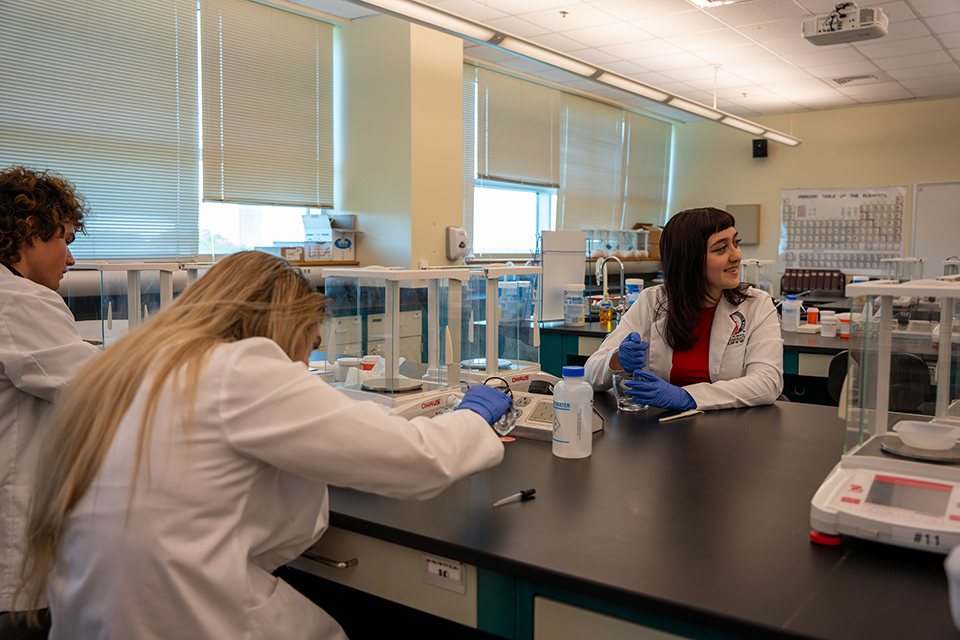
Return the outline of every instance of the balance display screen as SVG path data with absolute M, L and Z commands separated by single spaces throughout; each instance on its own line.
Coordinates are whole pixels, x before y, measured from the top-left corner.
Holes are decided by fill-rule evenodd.
M 942 516 L 945 512 L 948 505 L 952 487 L 944 484 L 914 480 L 894 476 L 876 475 L 865 502 L 886 506 L 905 509 Z

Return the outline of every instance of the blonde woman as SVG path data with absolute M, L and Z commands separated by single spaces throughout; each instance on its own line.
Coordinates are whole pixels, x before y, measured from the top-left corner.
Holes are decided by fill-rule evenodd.
M 375 403 L 353 401 L 307 372 L 305 362 L 318 341 L 325 300 L 300 273 L 280 259 L 260 252 L 245 252 L 225 258 L 140 329 L 117 342 L 79 374 L 58 406 L 41 454 L 40 471 L 28 528 L 29 548 L 24 584 L 33 599 L 47 590 L 53 622 L 50 639 L 78 638 L 307 639 L 345 637 L 334 619 L 270 573 L 311 545 L 328 525 L 327 483 L 401 498 L 433 496 L 456 480 L 500 462 L 504 448 L 489 425 L 507 410 L 510 399 L 488 387 L 467 393 L 460 410 L 431 419 L 390 417 Z

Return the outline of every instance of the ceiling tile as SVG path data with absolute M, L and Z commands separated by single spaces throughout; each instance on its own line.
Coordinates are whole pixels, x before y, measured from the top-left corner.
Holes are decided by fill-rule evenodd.
M 798 81 L 806 81 L 816 78 L 806 70 L 796 68 L 791 70 L 766 72 L 750 74 L 749 79 L 753 82 L 765 86 L 769 84 Z
M 903 91 L 904 87 L 898 82 L 890 81 L 892 82 L 879 82 L 872 84 L 841 86 L 836 89 L 841 93 L 856 98 L 870 94 L 883 93 L 889 93 L 899 91 Z
M 943 45 L 949 49 L 956 49 L 960 48 L 960 32 L 955 33 L 942 35 L 939 38 Z
M 644 72 L 642 73 L 628 74 L 631 78 L 644 83 L 659 87 L 663 84 L 675 81 L 668 76 L 654 72 Z
M 812 91 L 787 91 L 776 94 L 784 98 L 800 104 L 807 104 L 816 101 L 820 101 L 838 98 L 848 98 L 834 89 L 825 88 Z
M 740 77 L 727 74 L 722 75 L 718 74 L 716 78 L 708 78 L 685 80 L 684 82 L 697 89 L 713 92 L 715 85 L 718 89 L 719 96 L 719 89 L 726 89 L 743 87 L 749 83 Z
M 723 65 L 746 60 L 753 60 L 769 58 L 773 58 L 775 54 L 757 44 L 749 44 L 749 45 L 729 47 L 700 51 L 696 52 L 698 56 L 704 59 L 709 63 Z
M 692 94 L 701 91 L 694 88 L 685 83 L 677 82 L 664 82 L 664 83 L 656 85 L 659 89 L 680 95 Z
M 927 23 L 931 31 L 936 34 L 944 34 L 960 32 L 960 13 L 954 13 L 938 17 L 934 20 L 928 20 Z
M 814 76 L 820 78 L 834 78 L 865 74 L 877 71 L 877 67 L 872 63 L 868 61 L 861 61 L 808 68 L 804 70 Z
M 616 62 L 621 61 L 621 59 L 606 52 L 595 49 L 580 49 L 569 53 L 571 56 L 580 59 L 589 63 L 606 66 Z
M 808 53 L 814 53 L 819 51 L 823 51 L 823 49 L 812 44 L 796 35 L 787 39 L 772 41 L 767 41 L 760 43 L 765 47 L 779 55 L 784 55 Z M 831 48 L 837 50 L 851 48 L 851 45 L 837 45 Z
M 916 95 L 912 92 L 904 89 L 900 89 L 902 90 L 885 93 L 867 94 L 854 97 L 857 102 L 864 104 L 886 102 L 891 102 L 915 99 Z
M 858 50 L 868 57 L 873 58 L 881 58 L 922 53 L 941 50 L 940 44 L 931 36 L 890 42 L 867 43 L 855 45 Z
M 780 20 L 744 26 L 737 29 L 745 36 L 758 42 L 764 43 L 772 41 L 788 39 L 801 42 L 811 47 L 815 46 L 805 41 L 800 37 L 802 26 L 802 18 L 793 18 L 788 20 Z
M 731 29 L 718 29 L 718 30 L 699 32 L 667 37 L 663 39 L 685 50 L 692 52 L 725 47 L 751 44 L 751 40 Z
M 650 39 L 654 36 L 626 22 L 618 22 L 611 24 L 588 28 L 572 30 L 563 32 L 565 36 L 590 47 L 596 47 L 642 41 Z
M 788 18 L 805 18 L 810 16 L 809 12 L 791 0 L 765 0 L 761 2 L 747 2 L 724 5 L 707 9 L 711 15 L 732 26 L 739 26 L 778 21 Z
M 936 86 L 951 86 L 960 90 L 960 72 L 952 75 L 948 75 L 934 76 L 922 78 L 912 78 L 901 80 L 900 84 L 909 89 L 918 89 Z
M 527 39 L 537 43 L 556 50 L 573 55 L 571 52 L 584 50 L 584 45 L 563 35 L 555 33 L 548 33 L 543 35 L 533 36 Z
M 955 63 L 944 64 L 921 68 L 894 70 L 888 72 L 890 76 L 898 80 L 905 81 L 912 79 L 952 75 L 960 72 L 960 67 Z
M 747 76 L 751 76 L 757 74 L 762 74 L 797 71 L 797 67 L 788 61 L 778 57 L 766 57 L 766 58 L 738 61 L 725 64 L 721 66 L 721 73 L 730 73 L 734 75 Z
M 882 9 L 885 15 L 887 15 L 890 24 L 908 20 L 915 20 L 918 16 L 905 2 L 899 0 L 894 2 L 881 2 L 871 3 L 871 6 L 876 6 Z
M 685 0 L 644 0 L 640 2 L 633 0 L 592 0 L 591 5 L 623 20 L 631 21 L 651 17 L 661 16 L 666 14 L 690 11 L 692 5 Z M 508 0 L 515 3 L 519 0 Z
M 879 40 L 866 42 L 863 44 L 877 43 L 877 44 L 910 39 L 931 35 L 929 29 L 919 20 L 910 20 L 889 25 L 888 33 Z
M 549 30 L 536 25 L 523 19 L 511 16 L 501 18 L 493 19 L 486 22 L 486 26 L 520 37 L 527 38 L 538 35 L 542 35 L 550 32 Z
M 960 86 L 954 85 L 934 85 L 926 88 L 910 90 L 919 97 L 925 98 L 956 97 L 959 92 L 960 94 Z
M 709 65 L 704 61 L 700 65 L 670 70 L 664 74 L 675 79 L 684 82 L 697 79 L 704 79 L 708 78 L 712 80 L 715 75 L 719 75 L 713 65 Z M 722 68 L 719 73 L 724 73 Z
M 636 26 L 658 37 L 663 37 L 718 29 L 726 26 L 704 11 L 695 10 L 684 12 L 650 17 L 631 22 Z
M 523 7 L 523 13 L 519 13 L 523 18 L 550 30 L 563 33 L 573 30 L 612 24 L 618 22 L 617 18 L 586 3 L 574 4 L 568 0 L 568 4 L 560 8 L 535 12 L 527 12 L 525 4 L 521 2 L 516 3 L 516 7 Z M 567 11 L 566 16 L 561 11 Z
M 795 99 L 794 102 L 798 105 L 815 110 L 820 109 L 831 109 L 846 106 L 851 106 L 857 104 L 856 100 L 841 94 L 837 94 L 834 96 L 811 96 Z
M 680 53 L 682 53 L 681 49 L 661 39 L 653 39 L 635 43 L 628 43 L 599 47 L 599 50 L 622 59 L 627 60 Z
M 958 8 L 956 0 L 910 0 L 910 4 L 922 15 L 926 17 L 932 17 L 957 12 Z
M 933 52 L 894 57 L 890 58 L 874 59 L 873 62 L 879 67 L 885 70 L 902 69 L 908 69 L 917 67 L 948 63 L 952 62 L 951 57 L 945 52 L 941 50 Z
M 864 60 L 864 56 L 853 47 L 844 47 L 840 48 L 830 48 L 808 53 L 788 55 L 783 56 L 786 60 L 802 68 L 807 67 L 822 66 L 830 64 L 837 64 Z
M 521 4 L 514 0 L 482 0 L 483 4 L 512 15 L 520 13 L 518 6 L 522 7 L 522 12 L 526 13 L 551 9 L 562 7 L 570 4 L 570 0 L 523 0 Z
M 703 59 L 689 53 L 682 53 L 680 54 L 668 55 L 651 58 L 644 58 L 635 60 L 636 63 L 646 67 L 652 71 L 666 71 L 674 69 L 680 69 L 700 67 L 707 64 Z
M 441 0 L 429 3 L 434 6 L 447 11 L 482 22 L 492 19 L 507 16 L 505 12 L 492 8 L 485 3 L 474 0 Z
M 807 9 L 812 14 L 817 16 L 826 15 L 833 11 L 835 7 L 838 3 L 837 0 L 796 0 L 797 3 Z
M 722 88 L 718 88 L 716 94 L 719 99 L 735 100 L 740 100 L 749 97 L 756 97 L 773 96 L 774 94 L 756 85 Z
M 786 82 L 764 84 L 763 86 L 768 89 L 771 93 L 781 95 L 788 91 L 803 92 L 819 91 L 832 87 L 823 81 L 818 79 L 807 79 L 803 80 L 797 80 Z
M 647 69 L 634 63 L 618 59 L 612 62 L 601 64 L 604 68 L 617 73 L 637 79 L 643 74 L 648 73 Z

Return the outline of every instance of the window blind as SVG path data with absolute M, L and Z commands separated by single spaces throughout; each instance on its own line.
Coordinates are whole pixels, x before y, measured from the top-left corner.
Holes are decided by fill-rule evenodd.
M 476 143 L 477 131 L 476 86 L 477 68 L 473 65 L 464 63 L 463 68 L 463 227 L 466 233 L 468 246 L 466 254 L 471 255 L 473 248 L 473 224 L 475 180 L 477 175 Z
M 623 175 L 622 170 L 623 110 L 572 94 L 563 94 L 563 123 L 561 157 L 561 181 L 558 206 L 558 230 L 579 230 L 585 228 L 619 228 L 623 206 Z
M 115 2 L 62 0 L 58 1 L 4 3 L 0 35 L 0 165 L 23 164 L 64 174 L 86 198 L 92 213 L 85 222 L 89 236 L 79 235 L 71 250 L 77 259 L 168 259 L 195 257 L 197 249 L 198 183 L 197 132 L 197 12 L 195 0 L 141 0 L 118 7 Z
M 560 91 L 556 89 L 478 67 L 477 74 L 478 101 L 477 152 L 479 178 L 517 182 L 555 188 L 559 178 L 560 118 Z
M 625 166 L 625 199 L 620 228 L 629 229 L 637 222 L 659 223 L 665 220 L 668 195 L 672 125 L 630 112 L 625 112 L 626 129 L 624 162 Z
M 207 201 L 333 208 L 333 26 L 313 19 L 246 0 L 200 0 L 203 121 L 203 199 Z

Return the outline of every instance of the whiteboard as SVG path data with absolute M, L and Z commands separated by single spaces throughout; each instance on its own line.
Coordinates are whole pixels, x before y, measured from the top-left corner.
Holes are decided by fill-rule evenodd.
M 911 256 L 926 259 L 925 278 L 933 278 L 943 274 L 943 261 L 949 257 L 960 255 L 960 181 L 947 183 L 936 183 L 916 184 L 914 192 L 914 208 Z

